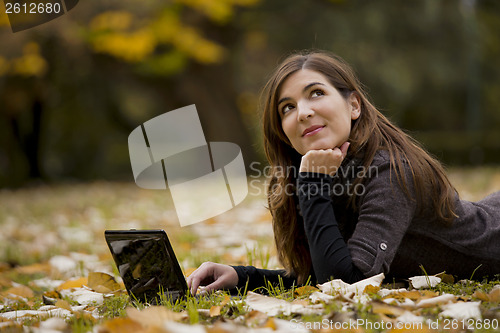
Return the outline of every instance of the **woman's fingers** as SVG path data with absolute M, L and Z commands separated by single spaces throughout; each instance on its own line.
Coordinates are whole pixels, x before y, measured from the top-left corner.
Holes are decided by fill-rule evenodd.
M 347 154 L 350 143 L 346 142 L 338 148 L 319 150 L 311 150 L 306 153 L 302 158 L 299 172 L 312 172 L 317 173 L 328 174 L 334 176 L 343 160 Z
M 187 280 L 188 287 L 192 295 L 195 295 L 199 287 L 204 288 L 204 292 L 208 292 L 214 290 L 228 288 L 228 289 L 236 287 L 238 280 L 238 276 L 235 270 L 230 266 L 209 262 L 205 262 L 188 277 Z

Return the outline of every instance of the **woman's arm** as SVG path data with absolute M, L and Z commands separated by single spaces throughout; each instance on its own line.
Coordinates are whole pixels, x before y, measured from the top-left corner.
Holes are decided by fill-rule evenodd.
M 334 213 L 331 196 L 330 196 L 333 179 L 330 175 L 317 173 L 305 172 L 300 172 L 298 179 L 298 194 L 299 204 L 304 221 L 305 230 L 308 241 L 313 267 L 318 283 L 323 283 L 333 278 L 338 278 L 348 283 L 356 282 L 365 278 L 362 272 L 354 265 L 348 248 L 340 232 Z
M 238 275 L 238 282 L 237 287 L 243 289 L 245 288 L 250 291 L 261 287 L 267 288 L 269 283 L 273 285 L 283 285 L 287 289 L 291 288 L 293 285 L 297 285 L 296 277 L 292 275 L 291 276 L 287 275 L 285 270 L 275 270 L 261 269 L 251 266 L 232 266 L 236 271 Z

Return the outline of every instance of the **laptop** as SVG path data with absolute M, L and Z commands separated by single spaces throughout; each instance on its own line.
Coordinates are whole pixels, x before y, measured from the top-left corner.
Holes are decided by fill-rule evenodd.
M 105 238 L 127 291 L 131 299 L 150 304 L 159 304 L 165 297 L 173 302 L 185 296 L 188 292 L 187 283 L 168 238 L 164 230 L 105 230 Z

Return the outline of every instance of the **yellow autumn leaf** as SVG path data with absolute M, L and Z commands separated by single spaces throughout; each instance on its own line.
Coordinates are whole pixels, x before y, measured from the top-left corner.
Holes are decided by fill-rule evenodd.
M 47 273 L 47 274 L 51 271 L 51 267 L 50 264 L 46 263 L 36 263 L 31 265 L 25 266 L 21 266 L 16 268 L 16 272 L 20 274 L 26 274 L 43 273 Z
M 96 330 L 100 333 L 135 333 L 144 332 L 143 327 L 140 323 L 129 318 L 116 318 L 109 321 L 105 322 Z
M 71 311 L 72 311 L 71 305 L 67 301 L 60 299 L 54 304 L 54 305 L 59 308 L 64 309 Z
M 211 307 L 209 313 L 211 318 L 212 317 L 220 316 L 220 311 L 221 313 L 222 306 L 218 305 L 214 306 Z
M 101 293 L 108 293 L 116 291 L 121 289 L 121 287 L 116 281 L 114 277 L 106 273 L 98 272 L 91 272 L 88 276 L 88 286 L 95 291 Z
M 59 291 L 67 289 L 76 288 L 80 288 L 83 286 L 88 286 L 88 279 L 85 277 L 80 277 L 82 278 L 77 278 L 68 280 L 57 287 L 56 290 Z
M 313 292 L 319 291 L 319 289 L 315 287 L 311 286 L 303 286 L 294 290 L 294 295 L 298 297 L 305 296 L 306 296 L 312 293 Z
M 145 309 L 140 310 L 130 307 L 125 310 L 129 318 L 133 320 L 146 326 L 154 326 L 161 327 L 164 321 L 179 321 L 184 318 L 185 318 L 185 314 L 172 311 L 162 306 L 151 306 Z
M 371 304 L 372 308 L 372 312 L 376 314 L 382 314 L 390 316 L 399 316 L 403 314 L 406 310 L 400 307 L 387 304 L 383 302 L 375 301 L 374 300 Z
M 472 296 L 482 301 L 489 302 L 489 295 L 482 291 L 478 290 L 476 290 Z
M 376 294 L 380 289 L 380 287 L 379 286 L 367 285 L 364 290 L 363 293 L 374 294 Z
M 273 318 L 268 318 L 268 319 L 264 324 L 262 327 L 265 328 L 269 328 L 274 331 L 277 330 L 277 326 Z
M 490 303 L 491 302 L 500 302 L 500 286 L 496 286 L 496 287 L 492 289 L 492 290 L 488 295 Z
M 34 292 L 28 287 L 23 285 L 19 285 L 6 290 L 5 293 L 7 295 L 13 295 L 22 297 L 26 298 L 30 298 L 34 297 Z

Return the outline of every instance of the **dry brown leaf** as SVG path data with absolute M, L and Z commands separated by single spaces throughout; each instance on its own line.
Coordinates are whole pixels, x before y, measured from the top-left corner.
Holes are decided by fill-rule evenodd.
M 66 301 L 64 300 L 59 299 L 54 305 L 59 308 L 65 309 L 71 311 L 72 311 L 71 305 Z
M 309 285 L 307 286 L 300 287 L 294 290 L 294 295 L 298 297 L 309 295 L 314 292 L 318 292 L 320 290 L 317 288 Z
M 13 333 L 23 333 L 24 331 L 23 326 L 20 324 L 16 322 L 10 321 L 2 322 L 2 324 L 0 327 L 0 332 Z
M 49 274 L 51 270 L 51 266 L 47 263 L 37 263 L 30 265 L 26 266 L 22 266 L 18 267 L 15 269 L 17 273 L 24 274 L 45 273 Z
M 268 316 L 264 313 L 260 311 L 256 310 L 251 311 L 245 315 L 245 322 L 249 325 L 251 326 L 256 325 L 260 325 L 266 321 L 267 321 Z
M 500 302 L 500 285 L 498 285 L 494 287 L 488 295 L 490 303 L 491 302 Z
M 399 316 L 406 312 L 406 310 L 400 307 L 391 305 L 382 302 L 376 301 L 371 302 L 372 308 L 372 312 L 376 314 L 382 314 L 390 316 Z
M 125 310 L 129 318 L 147 326 L 156 326 L 161 327 L 165 321 L 179 321 L 184 318 L 185 318 L 185 314 L 172 311 L 162 306 L 151 306 L 147 308 L 140 311 L 135 308 L 130 307 Z
M 129 318 L 116 318 L 109 321 L 105 322 L 100 326 L 98 327 L 97 332 L 100 333 L 134 333 L 143 332 L 143 326 L 139 323 Z
M 87 312 L 92 310 L 89 308 L 88 307 L 87 311 L 78 311 L 74 312 L 74 317 L 76 320 L 80 320 L 80 319 L 91 322 L 95 324 L 97 323 L 98 319 L 97 319 L 89 312 Z
M 13 287 L 5 291 L 5 295 L 7 295 L 11 294 L 17 296 L 19 296 L 25 298 L 30 298 L 34 297 L 34 293 L 31 288 L 28 287 L 23 285 L 19 285 L 14 287 Z
M 269 328 L 274 331 L 277 330 L 277 326 L 273 318 L 268 318 L 268 320 L 260 327 L 265 328 Z
M 95 291 L 101 293 L 108 293 L 116 291 L 121 289 L 121 287 L 116 281 L 114 277 L 106 273 L 98 272 L 91 272 L 88 276 L 88 286 Z
M 437 274 L 434 276 L 441 278 L 442 282 L 450 284 L 452 284 L 456 281 L 455 280 L 453 276 L 454 275 L 447 274 L 444 272 Z
M 489 302 L 490 300 L 490 299 L 489 295 L 484 292 L 480 290 L 476 290 L 472 296 L 482 301 Z
M 67 289 L 76 288 L 80 288 L 83 286 L 87 286 L 88 284 L 88 280 L 86 277 L 82 277 L 80 278 L 72 279 L 68 280 L 57 287 L 56 290 L 59 291 Z
M 221 310 L 222 306 L 218 305 L 217 306 L 213 306 L 211 307 L 209 312 L 210 316 L 211 317 L 215 317 L 220 315 Z
M 226 295 L 225 296 L 223 300 L 220 305 L 221 306 L 223 307 L 224 306 L 230 302 L 231 298 L 230 296 Z

